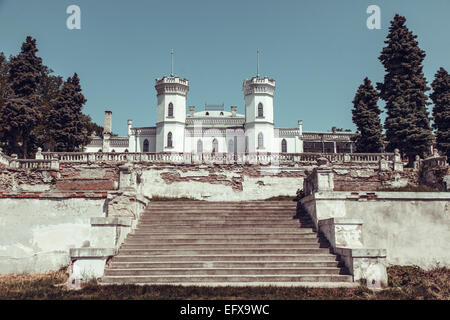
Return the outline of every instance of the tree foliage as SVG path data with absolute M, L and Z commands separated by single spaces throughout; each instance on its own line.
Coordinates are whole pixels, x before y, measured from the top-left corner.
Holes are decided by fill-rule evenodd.
M 425 57 L 425 52 L 418 47 L 417 37 L 405 26 L 406 18 L 396 14 L 390 26 L 385 46 L 379 58 L 385 69 L 384 83 L 378 83 L 377 87 L 380 92 L 380 96 L 386 103 L 387 115 L 384 126 L 386 130 L 386 137 L 389 143 L 387 147 L 387 151 L 393 151 L 396 147 L 408 156 L 411 162 L 416 155 L 425 156 L 429 151 L 433 139 L 427 111 L 428 99 L 426 93 L 429 89 L 422 68 L 422 63 Z
M 360 85 L 353 101 L 352 119 L 357 127 L 358 132 L 355 136 L 354 140 L 356 146 L 357 152 L 368 152 L 373 153 L 382 152 L 383 148 L 382 125 L 379 116 L 381 112 L 377 105 L 378 99 L 378 92 L 374 89 L 370 80 L 366 77 L 362 85 Z
M 82 107 L 87 101 L 81 92 L 80 81 L 78 75 L 75 73 L 73 77 L 69 77 L 64 83 L 59 95 L 54 104 L 54 110 L 50 117 L 52 125 L 51 135 L 55 142 L 55 151 L 59 151 L 72 152 L 78 149 L 82 145 L 88 143 L 88 134 L 86 118 L 82 116 Z
M 433 125 L 436 130 L 436 142 L 437 148 L 441 151 L 450 159 L 450 75 L 444 68 L 440 68 L 435 75 L 435 79 L 432 83 L 433 92 L 430 96 L 434 104 L 433 111 L 434 125 Z
M 42 64 L 42 59 L 36 55 L 37 51 L 36 40 L 31 37 L 27 37 L 21 48 L 21 52 L 16 56 L 12 56 L 9 60 L 0 52 L 0 146 L 9 154 L 15 153 L 24 158 L 32 156 L 38 147 L 53 151 L 75 151 L 89 143 L 89 136 L 94 131 L 98 131 L 99 126 L 92 122 L 90 117 L 82 113 L 82 108 L 86 101 L 81 92 L 80 81 L 77 74 L 70 78 L 63 84 L 63 78 L 53 74 L 53 70 Z

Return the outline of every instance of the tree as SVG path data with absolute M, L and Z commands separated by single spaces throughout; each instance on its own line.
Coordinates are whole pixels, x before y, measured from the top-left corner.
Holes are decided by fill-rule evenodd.
M 433 92 L 430 96 L 434 104 L 433 111 L 434 124 L 433 126 L 436 130 L 436 140 L 437 148 L 445 154 L 450 160 L 450 75 L 442 66 L 435 75 L 435 78 L 432 84 Z
M 39 121 L 40 117 L 38 109 L 41 104 L 40 97 L 37 91 L 40 82 L 43 69 L 41 58 L 36 56 L 38 50 L 36 47 L 36 40 L 28 36 L 22 45 L 21 51 L 16 57 L 12 57 L 9 62 L 9 69 L 8 80 L 11 91 L 9 96 L 1 112 L 0 117 L 5 125 L 3 129 L 3 137 L 6 141 L 6 149 L 11 153 L 19 153 L 22 157 L 27 158 L 29 153 L 33 151 L 29 147 L 32 140 L 31 133 Z
M 59 95 L 54 104 L 54 110 L 51 115 L 52 130 L 51 130 L 53 139 L 55 142 L 55 151 L 73 152 L 79 148 L 79 147 L 88 143 L 89 136 L 87 119 L 81 112 L 83 105 L 87 101 L 81 92 L 80 81 L 78 75 L 75 73 L 73 77 L 69 77 L 64 83 Z
M 368 152 L 373 153 L 382 152 L 383 148 L 382 125 L 379 116 L 381 112 L 377 105 L 378 99 L 378 92 L 374 89 L 370 80 L 366 77 L 363 84 L 359 86 L 353 102 L 354 107 L 352 111 L 352 119 L 357 127 L 358 132 L 354 139 L 356 146 L 357 152 Z
M 428 105 L 426 92 L 430 89 L 423 74 L 422 63 L 426 53 L 418 47 L 417 37 L 405 26 L 406 18 L 396 14 L 389 29 L 389 33 L 385 42 L 387 46 L 383 48 L 382 52 L 379 58 L 386 71 L 383 83 L 378 83 L 377 87 L 380 92 L 380 96 L 386 103 L 387 115 L 385 123 L 386 135 L 388 142 L 387 150 L 392 151 L 397 148 L 408 157 L 411 164 L 416 155 L 425 156 L 429 151 L 433 138 L 426 106 Z

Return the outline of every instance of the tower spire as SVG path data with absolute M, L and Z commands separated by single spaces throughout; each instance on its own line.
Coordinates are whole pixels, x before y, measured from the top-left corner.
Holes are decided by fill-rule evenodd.
M 259 67 L 259 49 L 257 49 L 257 78 L 261 77 L 260 76 Z
M 173 55 L 174 53 L 172 48 L 171 50 L 171 71 L 170 76 L 172 77 L 174 76 L 173 67 L 174 66 Z

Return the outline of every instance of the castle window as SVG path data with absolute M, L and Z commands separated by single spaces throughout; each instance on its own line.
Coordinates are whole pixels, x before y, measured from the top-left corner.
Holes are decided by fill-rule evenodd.
M 219 147 L 217 139 L 213 139 L 212 146 L 212 151 L 213 153 L 218 152 L 219 148 Z
M 128 149 L 125 149 L 124 152 L 127 153 L 129 152 Z
M 173 146 L 172 138 L 172 134 L 170 131 L 167 136 L 167 146 L 168 148 L 172 148 Z
M 223 116 L 225 114 L 222 112 L 220 112 L 220 115 Z
M 261 131 L 258 135 L 258 149 L 263 149 L 264 147 L 263 133 L 262 135 Z
M 234 151 L 234 141 L 230 139 L 228 142 L 228 151 L 229 153 L 233 153 Z
M 169 103 L 168 110 L 168 117 L 173 117 L 173 104 L 171 103 Z
M 206 116 L 209 116 L 209 112 L 206 112 Z
M 258 106 L 258 117 L 262 117 L 264 116 L 263 107 L 262 103 L 259 103 Z
M 200 138 L 197 142 L 197 151 L 198 153 L 202 153 L 203 151 L 203 144 L 201 139 Z
M 143 152 L 149 152 L 149 142 L 146 138 L 143 143 Z
M 281 143 L 281 152 L 283 153 L 287 153 L 287 143 L 286 139 L 283 139 Z

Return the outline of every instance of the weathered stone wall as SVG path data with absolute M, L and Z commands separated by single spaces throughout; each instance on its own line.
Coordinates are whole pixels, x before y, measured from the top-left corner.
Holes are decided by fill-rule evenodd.
M 432 268 L 439 262 L 441 266 L 450 266 L 450 252 L 447 247 L 450 242 L 450 193 L 444 192 L 363 192 L 359 191 L 349 192 L 328 192 L 324 191 L 309 195 L 301 200 L 304 207 L 311 216 L 317 226 L 321 220 L 333 218 L 359 219 L 363 221 L 363 236 L 365 248 L 387 248 L 387 263 L 398 265 L 417 265 L 424 268 Z
M 78 193 L 78 198 L 68 198 L 66 194 L 59 196 L 55 193 L 49 194 L 32 193 L 30 194 L 21 194 L 16 197 L 0 198 L 0 273 L 43 272 L 51 270 L 56 270 L 62 266 L 70 263 L 69 249 L 85 246 L 100 247 L 111 246 L 110 241 L 116 236 L 114 230 L 98 230 L 91 227 L 90 219 L 94 217 L 104 217 L 106 208 L 106 194 L 100 193 L 82 194 Z
M 193 166 L 185 165 L 159 166 L 139 165 L 132 169 L 138 172 L 140 182 L 138 187 L 139 193 L 147 197 L 183 197 L 214 201 L 241 201 L 263 199 L 278 196 L 295 196 L 297 189 L 301 188 L 306 172 L 305 168 L 277 168 L 257 166 L 232 165 L 222 166 Z

